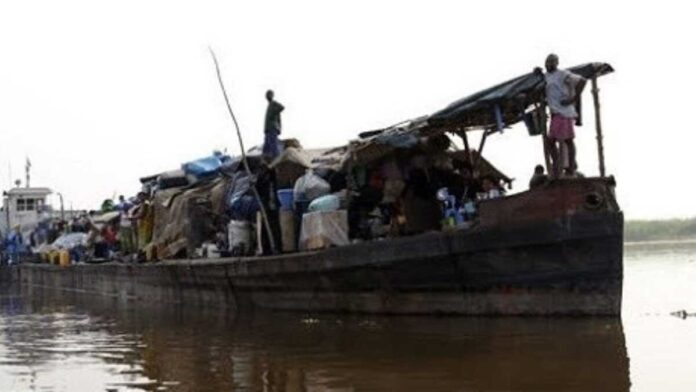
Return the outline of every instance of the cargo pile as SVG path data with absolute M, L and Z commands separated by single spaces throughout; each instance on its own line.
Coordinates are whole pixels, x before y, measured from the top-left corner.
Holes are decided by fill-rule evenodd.
M 536 70 L 462 99 L 431 115 L 414 119 L 383 129 L 363 133 L 345 146 L 327 149 L 304 149 L 297 140 L 279 140 L 281 129 L 280 114 L 285 107 L 276 102 L 272 91 L 266 92 L 269 108 L 266 117 L 264 146 L 250 149 L 245 158 L 216 152 L 210 156 L 184 163 L 177 169 L 142 178 L 142 191 L 132 199 L 105 200 L 100 211 L 82 214 L 68 223 L 63 222 L 58 240 L 32 245 L 49 259 L 68 253 L 71 261 L 106 260 L 156 261 L 165 259 L 235 257 L 312 251 L 439 230 L 467 230 L 477 224 L 479 203 L 503 196 L 513 182 L 482 157 L 481 152 L 489 135 L 501 133 L 513 124 L 524 122 L 531 136 L 542 136 L 546 170 L 552 168 L 545 130 L 545 78 L 541 70 Z M 574 73 L 593 80 L 614 70 L 606 63 L 589 63 L 569 69 Z M 482 131 L 478 150 L 471 148 L 467 134 L 475 130 Z M 537 186 L 547 181 L 540 164 L 531 184 Z M 462 147 L 457 147 L 452 137 L 460 137 Z M 600 153 L 600 174 L 604 176 L 603 161 Z M 566 176 L 555 170 L 554 177 Z M 84 233 L 80 236 L 64 237 L 75 233 Z M 20 245 L 5 243 L 15 249 Z M 559 155 L 553 160 L 563 161 Z

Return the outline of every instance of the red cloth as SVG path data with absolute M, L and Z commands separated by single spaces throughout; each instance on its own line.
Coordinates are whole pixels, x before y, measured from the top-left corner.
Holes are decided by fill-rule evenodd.
M 574 118 L 567 117 L 557 114 L 552 114 L 550 125 L 549 138 L 556 140 L 567 140 L 575 138 L 574 129 Z

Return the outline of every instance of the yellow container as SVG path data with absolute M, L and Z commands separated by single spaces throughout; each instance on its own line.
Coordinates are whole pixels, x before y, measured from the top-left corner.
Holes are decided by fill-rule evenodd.
M 71 265 L 70 264 L 70 255 L 68 250 L 60 250 L 59 253 L 59 265 L 63 267 Z
M 58 264 L 59 262 L 59 255 L 58 251 L 51 251 L 49 254 L 49 262 L 52 264 Z

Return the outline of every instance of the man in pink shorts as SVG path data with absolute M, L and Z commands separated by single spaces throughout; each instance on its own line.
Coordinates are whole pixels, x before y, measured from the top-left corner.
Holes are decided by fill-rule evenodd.
M 574 142 L 574 122 L 578 115 L 575 108 L 575 104 L 581 95 L 586 83 L 585 78 L 566 70 L 558 69 L 559 59 L 557 55 L 551 54 L 546 57 L 545 66 L 547 71 L 545 75 L 546 85 L 546 98 L 551 114 L 551 118 L 549 130 L 549 137 L 555 177 L 561 176 L 565 167 L 567 173 L 574 174 L 577 168 L 576 155 L 576 150 Z M 564 164 L 566 155 L 568 160 L 566 168 Z

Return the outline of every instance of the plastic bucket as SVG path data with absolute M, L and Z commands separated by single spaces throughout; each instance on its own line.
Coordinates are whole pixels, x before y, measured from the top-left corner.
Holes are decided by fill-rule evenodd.
M 281 189 L 277 191 L 277 196 L 280 203 L 281 210 L 288 211 L 293 210 L 293 189 L 287 188 L 289 189 Z

